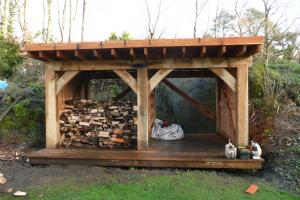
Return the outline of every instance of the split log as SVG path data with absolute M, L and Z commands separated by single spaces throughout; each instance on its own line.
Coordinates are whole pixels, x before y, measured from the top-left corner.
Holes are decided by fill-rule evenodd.
M 136 147 L 137 139 L 137 126 L 135 122 L 136 120 L 136 106 L 129 101 L 113 101 L 99 102 L 82 99 L 81 100 L 75 99 L 65 101 L 65 109 L 61 110 L 60 121 L 60 130 L 64 138 L 61 143 L 61 146 L 67 147 L 75 147 L 79 148 L 84 147 L 95 148 L 93 147 L 102 148 L 132 148 Z

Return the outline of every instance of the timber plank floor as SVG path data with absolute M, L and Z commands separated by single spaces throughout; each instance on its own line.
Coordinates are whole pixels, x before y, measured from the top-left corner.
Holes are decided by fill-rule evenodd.
M 224 157 L 224 146 L 226 142 L 219 136 L 215 134 L 186 134 L 184 140 L 172 141 L 160 141 L 151 139 L 149 147 L 147 151 L 127 150 L 114 150 L 105 149 L 101 150 L 85 149 L 44 149 L 35 152 L 29 155 L 31 165 L 32 164 L 80 164 L 104 166 L 137 167 L 159 167 L 182 168 L 223 168 L 246 169 L 258 169 L 262 168 L 263 159 L 259 160 L 229 160 Z

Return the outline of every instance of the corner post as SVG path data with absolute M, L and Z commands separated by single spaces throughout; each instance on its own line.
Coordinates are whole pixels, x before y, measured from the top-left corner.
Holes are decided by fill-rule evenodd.
M 147 150 L 148 146 L 148 132 L 149 124 L 148 126 L 149 120 L 149 113 L 148 115 L 149 109 L 149 88 L 148 73 L 148 69 L 146 68 L 141 68 L 137 69 L 137 104 L 138 108 L 137 125 L 137 142 L 138 150 Z
M 45 90 L 46 122 L 46 148 L 56 148 L 59 143 L 60 138 L 58 128 L 59 127 L 58 120 L 57 104 L 56 87 L 56 74 L 53 68 L 50 63 L 46 63 L 45 68 Z
M 248 105 L 248 65 L 241 65 L 237 67 L 237 145 L 240 147 L 244 147 L 248 145 L 249 141 L 249 134 Z

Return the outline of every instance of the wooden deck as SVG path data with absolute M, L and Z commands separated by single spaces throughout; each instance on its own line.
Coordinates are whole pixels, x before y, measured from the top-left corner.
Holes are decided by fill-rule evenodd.
M 29 155 L 31 165 L 32 164 L 79 164 L 105 166 L 136 167 L 159 167 L 182 168 L 222 168 L 245 169 L 261 169 L 264 160 L 229 160 L 224 157 L 224 148 L 225 142 L 217 134 L 193 134 L 191 135 L 186 135 L 185 139 L 177 141 L 164 141 L 150 140 L 148 151 L 124 150 L 100 150 L 66 149 L 44 149 L 33 153 Z

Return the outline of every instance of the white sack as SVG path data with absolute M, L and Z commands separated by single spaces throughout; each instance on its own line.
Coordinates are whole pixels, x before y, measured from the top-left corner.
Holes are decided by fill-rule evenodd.
M 184 138 L 184 134 L 183 130 L 179 124 L 172 124 L 168 127 L 162 127 L 163 121 L 158 119 L 156 119 L 154 125 L 152 129 L 152 138 L 162 140 L 177 140 L 182 139 Z

